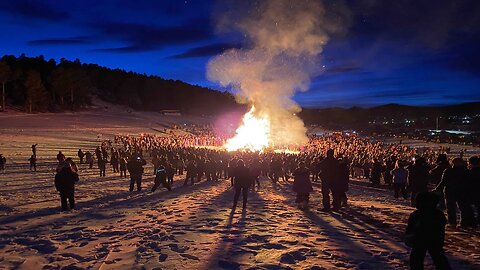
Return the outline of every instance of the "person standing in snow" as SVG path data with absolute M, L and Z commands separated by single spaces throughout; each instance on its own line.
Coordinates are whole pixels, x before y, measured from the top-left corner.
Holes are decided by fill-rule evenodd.
M 1 153 L 0 155 L 0 171 L 6 170 L 5 169 L 6 159 Z
M 419 192 L 415 199 L 416 199 L 416 203 L 415 203 L 417 210 L 410 214 L 405 235 L 405 242 L 407 246 L 411 247 L 410 260 L 410 269 L 424 269 L 424 261 L 427 250 L 430 255 L 437 270 L 438 269 L 447 270 L 451 268 L 443 250 L 444 243 L 446 219 L 442 211 L 438 210 L 436 207 L 438 203 L 438 196 L 431 192 Z
M 85 155 L 81 149 L 79 149 L 77 153 L 78 156 L 80 161 L 80 164 L 83 164 L 84 158 Z
M 146 161 L 138 155 L 134 155 L 127 163 L 127 168 L 129 172 L 131 180 L 130 181 L 130 185 L 129 192 L 133 191 L 135 183 L 137 187 L 137 191 L 141 191 L 142 173 L 143 175 L 144 170 L 143 166 L 146 165 Z
M 250 171 L 245 165 L 244 161 L 240 159 L 240 160 L 237 161 L 237 166 L 234 170 L 233 172 L 234 180 L 234 186 L 235 190 L 233 208 L 232 206 L 232 211 L 234 211 L 237 205 L 238 200 L 241 192 L 243 196 L 243 208 L 245 209 L 247 204 L 248 190 L 251 185 L 252 179 Z
M 319 163 L 320 175 L 322 187 L 322 199 L 323 207 L 322 211 L 331 211 L 330 198 L 330 192 L 332 192 L 333 202 L 332 202 L 334 210 L 338 210 L 341 205 L 341 201 L 339 197 L 337 186 L 340 178 L 340 165 L 338 160 L 334 156 L 334 150 L 330 148 L 327 152 L 327 157 Z
M 408 177 L 408 172 L 409 171 L 404 168 L 404 161 L 400 160 L 396 160 L 395 168 L 391 171 L 391 173 L 393 177 L 394 197 L 398 198 L 400 194 L 401 194 L 404 199 L 407 199 L 407 192 L 406 188 Z
M 74 196 L 75 188 L 75 183 L 79 181 L 78 175 L 73 169 L 70 162 L 64 162 L 63 166 L 60 169 L 55 176 L 55 185 L 56 189 L 59 193 L 61 201 L 61 205 L 62 211 L 66 211 L 71 210 L 75 208 L 75 200 Z M 68 199 L 68 204 L 66 203 Z
M 32 144 L 31 148 L 32 150 L 32 154 L 36 157 L 37 148 L 36 148 L 38 144 Z
M 309 195 L 313 190 L 312 185 L 310 181 L 310 171 L 306 167 L 304 162 L 300 162 L 298 168 L 294 170 L 293 175 L 294 179 L 293 186 L 293 191 L 297 194 L 295 202 L 298 204 L 301 209 L 307 207 L 309 202 Z
M 36 173 L 36 163 L 37 159 L 36 159 L 35 155 L 31 155 L 31 157 L 29 159 L 30 169 L 31 171 L 35 171 Z

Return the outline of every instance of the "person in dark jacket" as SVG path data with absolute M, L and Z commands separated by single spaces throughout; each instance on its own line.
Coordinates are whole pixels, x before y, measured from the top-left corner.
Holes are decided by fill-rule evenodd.
M 5 169 L 6 159 L 1 153 L 0 155 L 0 171 L 6 170 Z
M 83 164 L 84 162 L 85 153 L 80 149 L 78 149 L 77 155 L 78 155 L 80 162 L 80 164 Z
M 408 189 L 411 193 L 411 206 L 415 207 L 416 197 L 418 193 L 428 191 L 429 172 L 428 165 L 423 157 L 416 157 L 413 165 L 409 166 L 408 171 L 409 171 L 408 176 Z
M 119 163 L 120 177 L 124 176 L 122 177 L 126 178 L 127 165 L 127 161 L 125 157 L 122 157 L 119 159 Z
M 119 152 L 112 148 L 110 163 L 111 163 L 112 169 L 114 173 L 118 173 L 119 171 Z
M 57 159 L 59 163 L 63 163 L 63 162 L 66 158 L 64 154 L 60 151 L 59 152 L 57 155 Z
M 240 160 L 237 161 L 237 165 L 233 172 L 234 182 L 234 186 L 235 190 L 233 207 L 232 208 L 232 212 L 236 207 L 241 192 L 243 196 L 243 208 L 245 209 L 247 204 L 248 190 L 251 185 L 252 179 L 252 177 L 250 171 L 245 165 L 244 161 L 240 159 Z
M 446 169 L 451 168 L 451 167 L 446 154 L 439 154 L 435 163 L 435 164 L 434 168 L 430 171 L 430 177 L 431 181 L 434 185 L 438 185 L 441 182 L 443 174 Z M 445 202 L 444 193 L 442 192 L 437 192 L 437 195 L 439 195 L 439 206 L 437 206 L 441 209 L 446 209 Z
M 333 200 L 332 204 L 335 209 L 337 209 L 340 207 L 341 203 L 339 196 L 337 187 L 340 177 L 340 169 L 338 160 L 334 156 L 334 152 L 332 148 L 327 151 L 327 157 L 319 163 L 322 192 L 322 199 L 323 207 L 322 211 L 330 211 L 331 207 L 330 202 L 330 192 L 332 192 Z
M 190 179 L 191 185 L 194 185 L 196 170 L 196 166 L 194 161 L 192 160 L 190 160 L 186 168 L 186 176 L 184 184 L 184 186 L 187 185 Z
M 376 159 L 373 161 L 372 170 L 371 168 L 370 182 L 374 185 L 380 185 L 381 176 L 383 171 L 384 171 L 384 168 L 381 162 Z
M 35 171 L 36 173 L 36 164 L 37 160 L 35 156 L 36 155 L 31 155 L 30 159 L 29 157 L 30 169 L 31 171 Z
M 63 166 L 55 176 L 55 186 L 60 195 L 62 211 L 67 211 L 75 208 L 75 198 L 74 200 L 75 183 L 79 181 L 78 175 L 72 168 L 70 162 L 65 162 Z M 69 206 L 66 204 L 68 199 Z
M 416 197 L 416 206 L 417 210 L 410 214 L 405 235 L 405 243 L 411 248 L 410 259 L 410 269 L 416 270 L 419 269 L 424 269 L 424 260 L 427 250 L 430 255 L 436 268 L 444 270 L 451 269 L 448 260 L 445 255 L 443 247 L 444 245 L 446 220 L 442 211 L 435 208 L 438 203 L 438 196 L 431 192 L 420 192 Z
M 89 165 L 89 169 L 92 169 L 93 167 L 94 160 L 93 158 L 93 154 L 92 156 L 91 152 L 87 151 L 85 154 L 85 160 L 88 165 Z
M 457 221 L 456 208 L 459 207 L 461 216 L 461 227 L 473 227 L 475 224 L 473 213 L 471 197 L 469 196 L 471 187 L 470 184 L 469 172 L 466 166 L 466 162 L 460 158 L 456 158 L 452 161 L 453 167 L 446 169 L 443 175 L 442 180 L 435 189 L 435 191 L 443 191 L 445 196 L 445 202 L 447 210 L 448 223 L 452 226 L 457 226 Z
M 159 165 L 157 168 L 156 175 L 154 181 L 154 185 L 151 190 L 151 192 L 153 192 L 161 185 L 166 188 L 167 188 L 167 190 L 171 191 L 171 187 L 169 183 L 167 181 L 167 174 L 168 174 L 166 169 L 163 165 Z
M 469 158 L 469 175 L 470 183 L 472 187 L 470 191 L 470 197 L 475 208 L 477 215 L 477 225 L 480 225 L 480 158 L 476 156 L 474 156 Z
M 136 155 L 127 161 L 127 168 L 129 172 L 131 178 L 129 192 L 133 191 L 135 183 L 136 183 L 137 187 L 137 191 L 141 191 L 141 187 L 142 175 L 144 171 L 144 170 L 143 166 L 146 165 L 146 161 L 138 155 Z
M 293 186 L 293 191 L 297 194 L 295 202 L 299 205 L 300 208 L 304 208 L 308 206 L 309 200 L 309 194 L 313 191 L 312 184 L 310 181 L 310 171 L 306 167 L 304 162 L 300 162 L 298 168 L 294 170 L 293 175 L 294 179 Z
M 106 157 L 101 154 L 97 156 L 97 163 L 100 173 L 100 177 L 105 177 L 106 175 L 106 165 L 107 161 Z

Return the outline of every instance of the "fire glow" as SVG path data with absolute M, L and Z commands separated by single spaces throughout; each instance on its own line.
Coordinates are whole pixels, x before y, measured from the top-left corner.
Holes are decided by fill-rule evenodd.
M 268 115 L 259 115 L 254 106 L 253 105 L 249 112 L 243 116 L 241 125 L 236 129 L 236 135 L 232 138 L 227 140 L 224 146 L 228 151 L 246 150 L 251 151 L 261 151 L 270 146 L 270 120 Z

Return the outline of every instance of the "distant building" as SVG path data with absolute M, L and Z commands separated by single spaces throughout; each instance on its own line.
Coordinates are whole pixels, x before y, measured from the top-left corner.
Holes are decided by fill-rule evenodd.
M 166 116 L 181 116 L 181 111 L 179 110 L 161 110 L 160 113 Z

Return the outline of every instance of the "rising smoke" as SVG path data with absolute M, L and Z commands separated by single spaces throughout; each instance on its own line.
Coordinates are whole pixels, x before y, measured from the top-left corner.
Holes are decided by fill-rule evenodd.
M 231 87 L 236 90 L 236 97 L 238 102 L 255 106 L 255 116 L 266 117 L 270 120 L 270 139 L 277 145 L 303 144 L 307 141 L 306 129 L 301 119 L 294 115 L 300 111 L 300 107 L 291 99 L 296 91 L 308 91 L 310 79 L 321 72 L 320 57 L 324 46 L 329 38 L 329 34 L 338 30 L 337 24 L 331 22 L 328 18 L 326 10 L 321 1 L 295 0 L 271 0 L 257 2 L 251 6 L 245 16 L 231 16 L 231 20 L 226 23 L 222 19 L 222 27 L 229 26 L 242 32 L 248 40 L 249 47 L 244 49 L 231 49 L 211 59 L 207 67 L 207 76 L 209 80 L 214 81 L 225 87 Z

